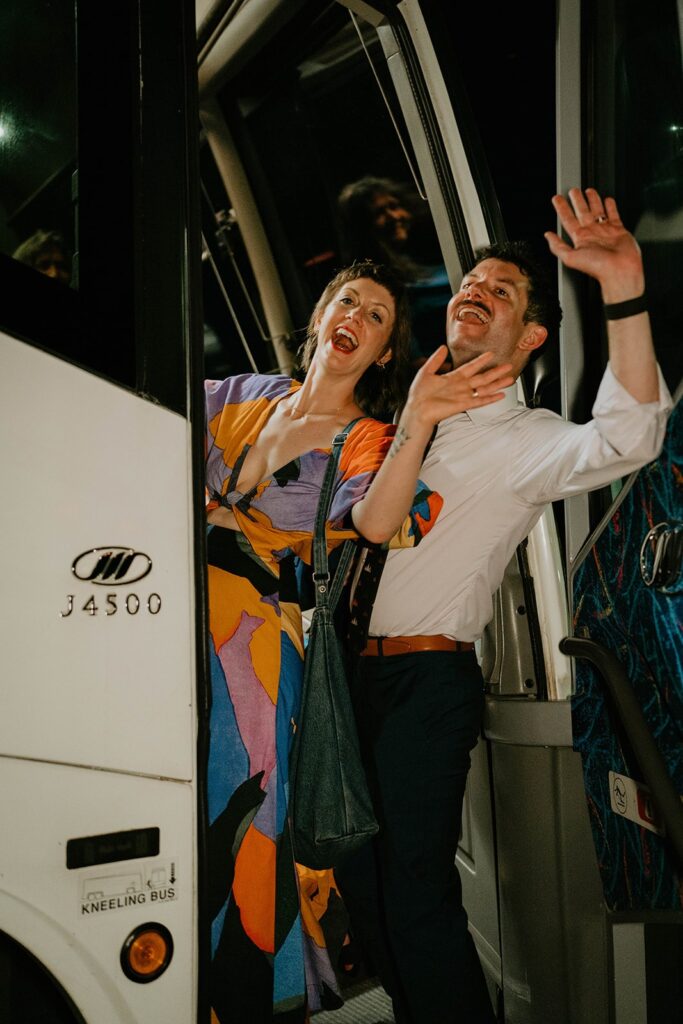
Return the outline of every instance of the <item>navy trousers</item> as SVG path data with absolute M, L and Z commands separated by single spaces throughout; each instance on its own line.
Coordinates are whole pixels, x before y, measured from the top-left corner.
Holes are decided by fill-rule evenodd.
M 469 933 L 455 857 L 460 832 L 463 798 L 472 749 L 479 735 L 484 698 L 483 680 L 473 652 L 422 652 L 414 654 L 360 657 L 350 680 L 364 761 L 380 827 L 378 837 L 336 868 L 335 875 L 350 916 L 352 931 L 371 958 L 386 990 L 393 1000 L 396 1024 L 494 1024 L 495 1020 L 475 948 Z

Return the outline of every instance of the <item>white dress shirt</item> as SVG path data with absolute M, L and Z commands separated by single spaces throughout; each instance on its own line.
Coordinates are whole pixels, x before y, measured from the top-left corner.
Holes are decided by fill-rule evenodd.
M 603 486 L 655 459 L 661 448 L 672 400 L 659 373 L 660 401 L 640 404 L 617 381 L 608 365 L 592 411 L 593 419 L 584 425 L 570 423 L 546 409 L 528 409 L 517 400 L 516 384 L 506 390 L 504 400 L 442 421 L 419 475 L 429 488 L 440 493 L 445 501 L 436 524 L 415 549 L 389 551 L 371 618 L 370 636 L 430 635 L 441 634 L 467 642 L 478 639 L 493 615 L 493 597 L 516 546 L 528 535 L 547 503 Z

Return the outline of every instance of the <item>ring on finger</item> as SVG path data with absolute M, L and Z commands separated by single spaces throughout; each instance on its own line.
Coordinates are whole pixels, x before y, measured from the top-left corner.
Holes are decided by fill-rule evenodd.
M 599 215 L 595 217 L 595 222 L 598 223 L 603 223 L 607 221 L 607 216 L 603 214 Z
M 472 388 L 472 394 L 474 398 L 478 398 L 479 396 L 478 389 L 476 388 Z

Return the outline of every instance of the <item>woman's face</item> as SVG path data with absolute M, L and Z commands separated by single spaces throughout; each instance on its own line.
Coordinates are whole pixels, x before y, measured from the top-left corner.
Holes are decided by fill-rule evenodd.
M 357 381 L 371 364 L 388 362 L 391 357 L 391 350 L 387 348 L 395 320 L 395 303 L 393 297 L 385 287 L 368 278 L 359 278 L 341 286 L 325 308 L 317 324 L 318 338 L 315 359 L 322 362 L 330 372 L 352 374 Z

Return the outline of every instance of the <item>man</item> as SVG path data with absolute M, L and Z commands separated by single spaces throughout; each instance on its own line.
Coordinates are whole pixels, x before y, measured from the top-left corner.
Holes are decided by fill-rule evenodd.
M 346 260 L 372 258 L 382 262 L 394 262 L 407 245 L 413 221 L 411 203 L 405 186 L 386 178 L 367 176 L 344 186 L 339 195 L 337 206 L 342 242 L 342 257 Z
M 451 293 L 446 269 L 437 253 L 438 245 L 431 221 L 416 195 L 408 186 L 388 179 L 367 176 L 344 186 L 339 195 L 337 205 L 341 243 L 340 256 L 346 262 L 368 258 L 389 265 L 404 281 L 408 291 L 412 324 L 410 359 L 413 374 L 423 364 L 434 349 L 434 339 L 441 333 L 444 314 Z
M 370 621 L 369 636 L 352 683 L 362 748 L 380 825 L 379 838 L 335 871 L 356 935 L 369 953 L 394 1004 L 396 1024 L 492 1024 L 494 1017 L 462 905 L 460 880 L 454 864 L 470 752 L 480 731 L 484 684 L 472 647 L 492 617 L 492 600 L 511 555 L 551 501 L 603 485 L 654 459 L 661 447 L 670 400 L 656 363 L 645 304 L 642 260 L 635 240 L 622 226 L 614 200 L 602 200 L 595 190 L 571 189 L 569 202 L 557 195 L 552 202 L 571 243 L 548 231 L 549 248 L 565 265 L 598 279 L 605 305 L 610 359 L 588 424 L 572 424 L 543 409 L 530 410 L 517 403 L 514 384 L 500 402 L 441 422 L 422 467 L 421 480 L 444 497 L 444 509 L 431 533 L 413 551 L 389 553 Z M 515 378 L 559 321 L 560 310 L 534 267 L 517 245 L 502 246 L 487 250 L 464 279 L 447 312 L 447 343 L 455 367 L 488 350 L 498 363 L 511 362 Z

